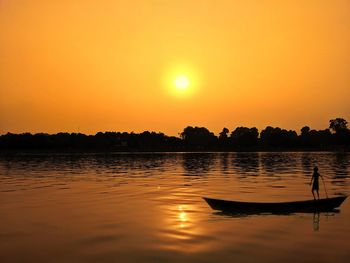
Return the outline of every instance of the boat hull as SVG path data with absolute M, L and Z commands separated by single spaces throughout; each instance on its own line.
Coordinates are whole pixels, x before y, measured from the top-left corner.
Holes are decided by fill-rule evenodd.
M 303 212 L 307 213 L 314 212 L 322 212 L 331 211 L 338 207 L 343 203 L 347 196 L 339 196 L 325 199 L 313 200 L 302 201 L 288 202 L 266 203 L 258 202 L 249 202 L 231 201 L 204 197 L 204 199 L 212 209 L 228 213 L 242 213 L 246 214 L 263 213 L 294 213 Z

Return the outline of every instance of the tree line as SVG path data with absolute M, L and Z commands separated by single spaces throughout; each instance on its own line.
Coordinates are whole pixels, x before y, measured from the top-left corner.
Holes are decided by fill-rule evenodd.
M 99 132 L 94 135 L 87 135 L 80 133 L 60 133 L 54 134 L 38 133 L 34 134 L 28 133 L 17 134 L 9 133 L 0 136 L 0 151 L 32 150 L 59 151 L 247 151 L 270 150 L 350 150 L 350 131 L 348 128 L 348 122 L 342 118 L 337 118 L 329 121 L 329 128 L 322 130 L 314 130 L 307 126 L 301 129 L 299 135 L 296 131 L 268 126 L 259 133 L 258 129 L 254 127 L 237 127 L 231 131 L 227 128 L 223 128 L 221 132 L 217 136 L 205 127 L 197 127 L 187 126 L 179 135 L 179 137 L 165 135 L 164 133 L 160 133 L 145 131 L 141 133 L 115 132 Z

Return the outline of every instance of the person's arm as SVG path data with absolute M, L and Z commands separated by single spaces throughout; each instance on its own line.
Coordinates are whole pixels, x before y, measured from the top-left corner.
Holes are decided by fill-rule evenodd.
M 314 177 L 314 176 L 313 174 L 310 182 L 310 186 L 312 184 Z

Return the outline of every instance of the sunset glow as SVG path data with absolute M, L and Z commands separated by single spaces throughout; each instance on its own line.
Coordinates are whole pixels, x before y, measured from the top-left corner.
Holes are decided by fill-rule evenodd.
M 177 76 L 174 81 L 175 87 L 179 90 L 185 90 L 189 88 L 190 82 L 188 78 L 186 77 L 188 76 L 181 75 L 179 76 Z
M 145 130 L 161 131 L 167 134 L 176 135 L 187 125 L 204 126 L 217 134 L 223 127 L 254 126 L 261 129 L 269 125 L 298 130 L 306 124 L 315 129 L 325 129 L 330 119 L 339 116 L 350 120 L 348 101 L 350 94 L 350 38 L 349 1 L 219 1 L 108 1 L 14 1 L 0 1 L 0 133 L 43 132 L 53 133 L 63 131 L 93 134 L 99 131 L 114 131 L 141 132 Z
M 168 263 L 189 262 L 252 262 L 267 263 L 285 260 L 292 262 L 347 262 L 349 258 L 350 224 L 350 0 L 119 0 L 0 0 L 0 263 L 13 262 L 110 262 L 131 263 L 164 262 Z

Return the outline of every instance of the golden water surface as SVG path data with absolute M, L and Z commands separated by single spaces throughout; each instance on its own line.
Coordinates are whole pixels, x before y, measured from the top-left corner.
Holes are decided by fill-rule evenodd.
M 317 164 L 325 180 L 326 190 L 321 182 L 320 196 L 325 198 L 325 189 L 329 196 L 349 193 L 350 153 L 254 153 L 168 153 L 68 154 L 1 156 L 0 161 L 0 262 L 221 262 L 275 262 L 279 261 L 298 262 L 346 262 L 350 256 L 350 200 L 346 200 L 338 212 L 314 214 L 268 215 L 223 215 L 210 209 L 203 200 L 203 196 L 245 201 L 279 201 L 312 199 L 309 184 L 313 166 Z

